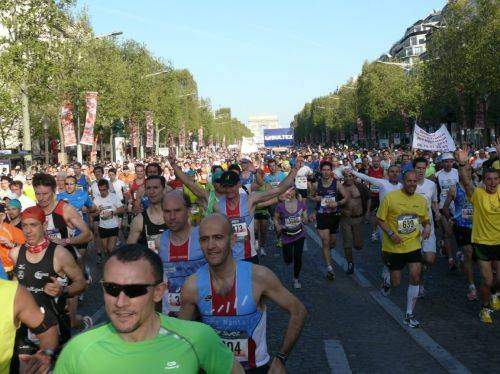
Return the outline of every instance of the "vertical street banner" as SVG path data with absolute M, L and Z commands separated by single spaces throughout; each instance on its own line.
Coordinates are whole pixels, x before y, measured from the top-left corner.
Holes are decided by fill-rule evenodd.
M 345 141 L 345 134 L 344 130 L 340 130 L 340 134 L 339 135 L 340 141 Z
M 145 111 L 146 127 L 146 148 L 152 148 L 154 145 L 154 130 L 153 125 L 152 112 L 151 111 L 147 111 L 146 113 Z
M 186 128 L 182 127 L 179 133 L 179 145 L 180 147 L 184 147 L 185 145 L 185 129 Z
M 175 146 L 174 140 L 173 136 L 171 132 L 169 132 L 167 137 L 168 141 L 168 146 L 171 148 Z
M 371 140 L 375 140 L 374 141 L 377 139 L 376 128 L 375 124 L 372 123 L 371 126 Z
M 485 103 L 482 99 L 477 99 L 476 106 L 475 125 L 475 129 L 484 129 L 485 127 L 485 123 L 484 119 L 485 115 Z
M 131 132 L 130 133 L 130 143 L 133 148 L 137 148 L 139 145 L 137 122 L 134 114 L 133 116 L 133 113 L 130 119 Z
M 198 130 L 198 143 L 199 147 L 203 147 L 204 146 L 203 135 L 203 129 L 201 126 Z
M 458 94 L 461 122 L 461 128 L 465 130 L 468 126 L 467 125 L 467 119 L 465 109 L 466 104 L 465 101 L 464 87 L 460 84 L 456 89 Z
M 73 107 L 70 101 L 68 99 L 61 108 L 61 124 L 63 132 L 64 138 L 64 143 L 66 147 L 77 146 L 76 139 L 74 128 L 73 113 Z
M 357 126 L 358 134 L 358 139 L 361 140 L 365 140 L 364 127 L 363 121 L 358 117 L 356 122 Z
M 86 92 L 85 96 L 86 110 L 86 114 L 85 125 L 80 143 L 86 145 L 93 145 L 94 129 L 97 107 L 97 98 L 98 92 Z
M 409 136 L 411 133 L 408 116 L 405 110 L 402 109 L 401 112 L 402 117 L 404 126 L 404 132 L 406 136 Z

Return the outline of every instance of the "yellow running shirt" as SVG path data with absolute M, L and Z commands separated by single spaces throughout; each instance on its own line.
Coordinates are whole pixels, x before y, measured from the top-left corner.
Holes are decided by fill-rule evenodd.
M 472 195 L 473 213 L 472 238 L 472 243 L 488 245 L 496 245 L 500 244 L 500 190 L 497 185 L 497 189 L 496 193 L 490 194 L 482 187 L 477 187 Z
M 422 222 L 430 220 L 429 216 L 426 198 L 422 195 L 418 194 L 408 195 L 401 190 L 395 190 L 388 193 L 383 200 L 377 212 L 377 217 L 387 223 L 390 229 L 403 240 L 400 244 L 394 243 L 385 232 L 383 232 L 382 245 L 382 250 L 387 252 L 400 253 L 407 253 L 421 248 L 421 235 L 420 228 Z

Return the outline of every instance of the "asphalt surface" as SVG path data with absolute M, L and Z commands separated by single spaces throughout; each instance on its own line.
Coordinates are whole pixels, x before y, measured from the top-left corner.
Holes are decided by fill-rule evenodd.
M 287 369 L 289 373 L 389 373 L 442 373 L 446 372 L 467 373 L 492 373 L 500 371 L 500 312 L 495 313 L 493 325 L 486 325 L 479 321 L 478 314 L 480 307 L 479 301 L 471 302 L 466 297 L 467 284 L 462 273 L 453 274 L 448 271 L 446 258 L 438 258 L 437 263 L 425 274 L 426 298 L 418 300 L 414 313 L 421 323 L 421 328 L 412 330 L 401 324 L 401 317 L 406 305 L 407 271 L 404 271 L 403 283 L 386 298 L 377 291 L 381 281 L 380 242 L 370 242 L 370 227 L 365 225 L 365 246 L 361 251 L 354 253 L 356 274 L 347 276 L 340 265 L 334 267 L 336 277 L 333 282 L 327 281 L 320 248 L 313 225 L 309 227 L 305 247 L 301 277 L 302 288 L 296 291 L 292 286 L 292 265 L 285 265 L 273 232 L 268 232 L 267 256 L 260 259 L 261 263 L 273 270 L 285 286 L 303 302 L 308 311 L 308 317 L 301 335 L 288 360 Z M 98 283 L 101 274 L 100 265 L 96 265 L 96 256 L 90 252 L 88 257 L 94 281 L 88 289 L 80 306 L 80 313 L 94 316 L 97 324 L 105 322 L 106 317 L 102 302 L 102 291 Z M 288 314 L 274 304 L 268 301 L 268 349 L 270 353 L 276 352 L 280 347 L 288 321 Z M 332 255 L 338 262 L 343 263 L 342 244 L 340 239 Z

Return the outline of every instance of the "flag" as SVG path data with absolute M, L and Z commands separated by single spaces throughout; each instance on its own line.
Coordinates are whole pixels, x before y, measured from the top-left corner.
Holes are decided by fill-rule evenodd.
M 148 110 L 145 114 L 146 122 L 146 148 L 152 148 L 154 145 L 154 138 L 153 140 L 154 134 L 153 121 L 152 116 L 152 112 Z
M 363 121 L 358 116 L 356 123 L 357 124 L 358 136 L 359 140 L 365 140 L 364 127 Z
M 138 134 L 137 123 L 134 115 L 132 114 L 131 118 L 130 119 L 131 132 L 130 135 L 130 143 L 132 147 L 138 147 Z
M 97 98 L 98 92 L 86 92 L 85 96 L 86 110 L 86 114 L 85 125 L 82 137 L 80 141 L 81 144 L 89 145 L 93 145 L 94 131 L 94 126 L 96 117 L 97 105 Z
M 73 114 L 73 107 L 70 101 L 68 99 L 61 108 L 61 123 L 63 131 L 64 141 L 65 146 L 68 147 L 72 146 L 76 146 L 76 138 L 74 129 Z
M 203 139 L 203 129 L 201 126 L 198 130 L 198 143 L 199 147 L 203 147 L 204 144 Z

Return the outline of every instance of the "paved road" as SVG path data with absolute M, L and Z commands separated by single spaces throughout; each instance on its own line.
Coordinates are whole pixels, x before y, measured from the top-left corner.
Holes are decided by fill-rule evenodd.
M 369 243 L 369 228 L 367 225 L 365 235 L 366 241 L 363 251 L 355 253 L 356 275 L 349 276 L 337 265 L 335 282 L 327 282 L 323 277 L 324 268 L 317 236 L 310 227 L 305 246 L 303 270 L 301 278 L 302 290 L 292 289 L 292 268 L 283 264 L 281 253 L 276 249 L 274 236 L 269 231 L 268 256 L 262 259 L 262 263 L 272 269 L 291 292 L 297 295 L 307 307 L 309 315 L 301 336 L 290 357 L 287 367 L 290 373 L 311 373 L 314 369 L 318 373 L 442 373 L 447 372 L 464 373 L 468 372 L 487 373 L 499 372 L 500 364 L 500 313 L 496 313 L 497 321 L 491 326 L 486 326 L 478 321 L 479 302 L 468 302 L 465 295 L 466 283 L 462 274 L 450 275 L 447 270 L 446 261 L 441 257 L 426 277 L 427 298 L 418 301 L 415 312 L 422 325 L 421 329 L 411 330 L 401 325 L 402 311 L 405 307 L 407 278 L 403 279 L 402 285 L 387 298 L 380 295 L 378 288 L 380 277 L 379 243 Z M 278 351 L 288 320 L 287 315 L 270 302 L 268 310 L 268 343 L 270 352 Z M 102 293 L 96 281 L 87 292 L 80 311 L 96 316 L 99 322 L 106 320 L 102 305 Z M 90 255 L 94 279 L 100 279 L 99 267 L 95 265 L 95 256 Z M 344 262 L 340 242 L 332 255 L 340 263 Z

